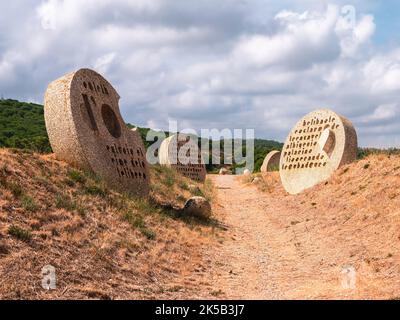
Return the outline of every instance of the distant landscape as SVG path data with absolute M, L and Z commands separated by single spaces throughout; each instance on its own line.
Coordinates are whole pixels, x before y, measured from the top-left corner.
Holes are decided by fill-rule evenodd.
M 50 153 L 51 149 L 45 126 L 43 106 L 31 103 L 26 103 L 8 99 L 9 100 L 0 100 L 0 147 L 27 149 L 42 153 Z
M 44 115 L 44 109 L 43 105 L 17 101 L 19 100 L 4 99 L 0 101 L 0 147 L 23 149 L 45 154 L 52 152 L 45 126 Z M 255 170 L 259 171 L 265 157 L 271 150 L 282 150 L 283 144 L 279 142 L 271 140 L 256 139 L 254 144 L 255 146 Z M 147 149 L 151 143 L 146 141 L 146 136 L 151 129 L 138 127 L 139 131 Z M 210 165 L 206 167 L 210 172 L 218 169 L 218 166 Z M 243 141 L 243 154 L 246 154 L 246 143 Z M 130 124 L 126 124 L 131 128 L 135 128 L 137 126 Z M 223 141 L 221 141 L 221 150 L 223 150 Z M 232 169 L 239 165 L 234 163 Z
M 43 105 L 33 103 L 21 102 L 17 100 L 9 99 L 2 99 L 0 102 L 0 147 L 24 149 L 44 154 L 52 152 L 45 126 Z M 255 147 L 255 172 L 259 171 L 266 155 L 273 150 L 281 150 L 284 144 L 275 140 L 255 139 L 254 145 Z M 358 159 L 362 159 L 371 154 L 381 153 L 392 154 L 400 154 L 400 149 L 359 148 L 358 155 Z M 146 141 L 146 137 L 150 129 L 138 127 L 139 131 L 147 149 L 151 143 Z M 210 172 L 214 172 L 220 168 L 220 166 L 212 165 L 208 165 L 206 169 Z M 243 155 L 246 155 L 246 144 L 243 140 Z M 232 168 L 234 169 L 242 164 L 233 163 Z M 137 126 L 128 123 L 127 125 L 132 128 Z M 223 150 L 223 141 L 221 141 L 221 150 Z
M 271 301 L 400 300 L 400 81 L 399 1 L 353 0 L 308 1 L 236 0 L 208 1 L 125 0 L 79 1 L 44 0 L 38 1 L 3 1 L 0 5 L 0 252 L 0 301 L 127 300 L 130 310 L 152 319 L 251 319 L 271 311 Z M 25 310 L 13 308 L 10 314 Z

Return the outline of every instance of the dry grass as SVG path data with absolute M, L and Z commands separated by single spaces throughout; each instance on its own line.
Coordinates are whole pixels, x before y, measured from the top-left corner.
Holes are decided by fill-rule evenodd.
M 274 252 L 282 252 L 287 260 L 297 261 L 297 272 L 290 273 L 292 278 L 282 278 L 282 283 L 299 282 L 303 281 L 301 289 L 287 288 L 287 292 L 293 297 L 301 298 L 308 295 L 320 298 L 347 298 L 388 299 L 398 295 L 400 270 L 399 266 L 400 254 L 400 156 L 394 155 L 377 154 L 341 168 L 328 180 L 298 195 L 287 195 L 280 182 L 279 173 L 262 174 L 263 181 L 256 186 L 265 193 L 265 197 L 259 200 L 265 201 L 268 213 L 268 225 L 272 228 L 280 231 L 270 232 L 281 240 L 287 238 L 287 242 L 272 239 L 270 249 Z M 339 280 L 329 275 L 340 274 L 340 268 L 345 265 L 350 265 L 356 268 L 359 279 L 357 292 L 351 292 L 346 296 L 332 289 Z M 333 270 L 332 273 L 324 274 L 322 270 Z M 326 287 L 319 287 L 323 279 Z M 308 278 L 309 284 L 305 283 Z M 310 275 L 307 279 L 305 275 Z
M 199 183 L 189 179 L 177 173 L 174 169 L 162 166 L 153 166 L 151 172 L 151 198 L 153 199 L 158 203 L 162 203 L 177 209 L 183 208 L 186 201 L 193 196 L 200 196 L 204 197 L 210 201 L 213 201 L 213 194 L 214 192 L 211 180 L 207 179 L 205 183 Z
M 0 154 L 0 299 L 102 299 L 177 298 L 186 292 L 195 291 L 195 287 L 183 283 L 184 277 L 201 263 L 201 249 L 214 242 L 219 230 L 214 224 L 182 216 L 179 210 L 190 196 L 200 194 L 212 199 L 213 188 L 209 182 L 204 184 L 194 183 L 182 177 L 169 169 L 157 167 L 152 169 L 152 190 L 150 199 L 140 199 L 130 195 L 116 193 L 108 189 L 99 177 L 70 168 L 64 163 L 55 160 L 53 156 L 45 156 L 14 150 L 1 149 Z M 55 266 L 57 273 L 57 290 L 46 292 L 41 287 L 41 269 L 48 264 Z M 175 287 L 184 288 L 180 290 L 168 290 Z

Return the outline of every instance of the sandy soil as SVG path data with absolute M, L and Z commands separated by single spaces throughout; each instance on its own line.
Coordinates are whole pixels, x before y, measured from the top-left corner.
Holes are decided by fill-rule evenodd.
M 256 185 L 247 179 L 231 176 L 210 176 L 216 187 L 213 202 L 214 220 L 205 222 L 164 213 L 146 202 L 126 199 L 120 199 L 120 195 L 108 191 L 106 196 L 94 195 L 86 191 L 94 182 L 90 178 L 85 182 L 67 182 L 68 170 L 65 164 L 39 156 L 0 150 L 0 299 L 283 299 L 400 299 L 400 156 L 372 156 L 338 170 L 331 179 L 298 195 L 289 195 L 282 189 L 278 173 L 263 174 Z M 153 191 L 167 200 L 176 198 L 183 202 L 189 195 L 181 180 L 174 176 L 174 189 L 163 182 L 171 182 L 158 172 L 153 182 Z M 57 268 L 57 291 L 45 292 L 41 287 L 41 268 L 49 263 Z M 30 233 L 30 239 L 25 240 L 10 234 L 10 226 L 17 226 Z M 156 239 L 148 239 L 144 231 L 155 231 Z M 127 213 L 132 213 L 132 224 L 126 219 Z M 141 224 L 135 222 L 140 216 Z
M 215 176 L 213 180 L 219 192 L 218 203 L 216 213 L 227 225 L 229 229 L 227 237 L 220 247 L 211 253 L 212 259 L 215 263 L 211 271 L 211 277 L 215 294 L 230 299 L 275 299 L 284 298 L 273 277 L 273 266 L 276 262 L 271 247 L 266 240 L 271 237 L 267 226 L 269 221 L 265 211 L 268 201 L 265 197 L 260 197 L 260 192 L 255 188 L 243 186 L 235 176 Z
M 277 173 L 263 175 L 260 185 L 245 184 L 239 178 L 232 176 L 212 176 L 219 194 L 215 210 L 215 216 L 227 226 L 226 236 L 217 247 L 210 248 L 204 253 L 203 262 L 204 272 L 196 276 L 199 282 L 197 294 L 190 298 L 210 298 L 210 294 L 218 299 L 397 299 L 400 295 L 400 267 L 399 263 L 400 225 L 399 187 L 400 159 L 373 157 L 339 170 L 331 180 L 296 196 L 289 195 L 282 189 Z M 205 287 L 201 285 L 201 278 L 208 280 Z

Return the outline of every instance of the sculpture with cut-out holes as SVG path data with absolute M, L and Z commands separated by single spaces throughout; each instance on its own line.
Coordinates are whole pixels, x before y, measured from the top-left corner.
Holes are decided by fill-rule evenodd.
M 145 155 L 145 150 L 143 142 L 138 131 L 131 130 L 126 126 L 119 109 L 119 96 L 117 92 L 109 82 L 99 74 L 89 69 L 82 69 L 66 75 L 50 84 L 47 90 L 45 98 L 45 116 L 46 126 L 52 148 L 58 159 L 65 161 L 79 168 L 92 171 L 103 178 L 113 188 L 119 191 L 143 195 L 149 194 L 149 170 Z
M 185 176 L 195 181 L 204 182 L 206 178 L 206 170 L 202 155 L 196 139 L 184 134 L 176 134 L 164 140 L 160 146 L 159 159 L 160 164 L 166 166 L 171 167 Z
M 307 115 L 297 123 L 289 135 L 284 146 L 281 156 L 280 163 L 280 175 L 284 187 L 290 194 L 296 194 L 321 182 L 329 178 L 335 170 L 344 165 L 350 163 L 356 159 L 357 153 L 357 134 L 351 122 L 347 119 L 329 110 L 323 110 L 315 111 Z

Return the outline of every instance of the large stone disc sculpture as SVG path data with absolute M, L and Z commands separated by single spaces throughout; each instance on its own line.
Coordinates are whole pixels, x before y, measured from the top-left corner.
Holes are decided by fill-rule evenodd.
M 281 156 L 280 165 L 280 175 L 284 187 L 290 194 L 296 194 L 321 182 L 329 178 L 333 172 L 343 165 L 350 163 L 356 159 L 357 151 L 357 134 L 351 122 L 347 119 L 329 110 L 318 110 L 307 115 L 297 123 L 289 135 L 284 146 Z
M 204 162 L 196 140 L 197 139 L 192 139 L 188 136 L 183 134 L 177 134 L 179 135 L 174 135 L 164 140 L 160 146 L 159 155 L 159 159 L 160 165 L 168 166 L 173 168 L 183 175 L 193 180 L 197 181 L 204 182 L 206 178 L 206 170 Z
M 263 164 L 261 168 L 261 172 L 265 172 L 278 171 L 279 169 L 280 160 L 281 156 L 281 152 L 279 151 L 271 151 L 271 152 L 267 154 L 266 158 L 264 160 Z
M 84 170 L 90 170 L 102 177 L 113 188 L 119 191 L 132 193 L 145 196 L 149 191 L 149 173 L 148 166 L 145 156 L 145 148 L 139 133 L 128 129 L 120 113 L 119 106 L 119 95 L 109 82 L 96 72 L 88 69 L 82 69 L 76 72 L 68 74 L 50 84 L 47 90 L 45 98 L 45 120 L 50 142 L 56 157 Z

